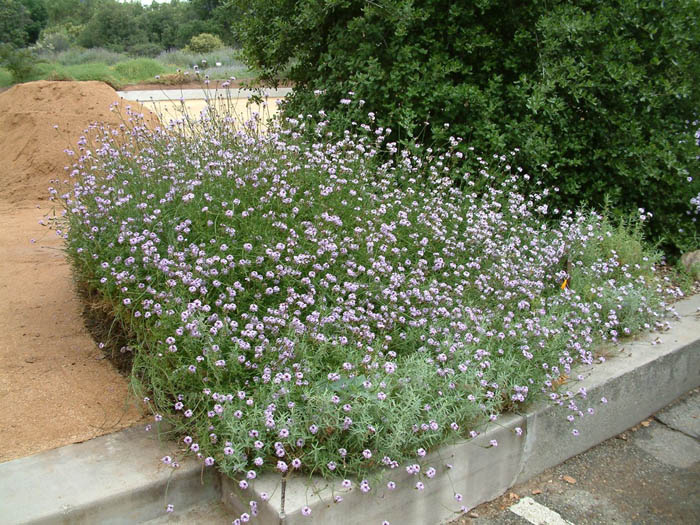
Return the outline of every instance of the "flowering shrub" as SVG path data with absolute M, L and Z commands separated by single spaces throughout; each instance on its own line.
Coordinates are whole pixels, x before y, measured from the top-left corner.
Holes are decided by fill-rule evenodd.
M 396 145 L 385 141 L 391 130 L 362 125 L 334 139 L 320 123 L 315 129 L 316 142 L 302 139 L 311 118 L 288 119 L 262 132 L 259 118 L 242 124 L 210 107 L 199 120 L 187 118 L 151 132 L 132 114 L 132 126 L 118 131 L 97 128 L 91 142 L 82 139 L 72 173 L 74 186 L 60 197 L 66 207 L 66 247 L 79 279 L 95 289 L 134 336 L 134 376 L 146 393 L 157 420 L 170 421 L 189 449 L 204 461 L 239 479 L 242 489 L 263 470 L 364 478 L 359 489 L 370 491 L 369 472 L 407 463 L 424 485 L 435 475 L 435 468 L 422 464 L 427 451 L 444 442 L 476 435 L 482 424 L 546 391 L 557 401 L 556 386 L 576 362 L 593 363 L 592 345 L 655 325 L 663 308 L 653 271 L 654 258 L 645 252 L 634 229 L 613 226 L 596 212 L 564 212 L 548 207 L 549 188 L 527 197 L 516 190 L 526 176 L 508 165 L 508 157 L 482 160 L 480 174 L 460 172 L 464 156 L 455 149 L 443 152 L 397 153 Z M 489 183 L 484 192 L 475 192 L 476 181 Z

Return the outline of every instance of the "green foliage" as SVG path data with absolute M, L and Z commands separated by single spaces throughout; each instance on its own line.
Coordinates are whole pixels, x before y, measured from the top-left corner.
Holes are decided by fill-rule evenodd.
M 153 4 L 148 8 L 144 9 L 142 19 L 150 42 L 156 43 L 165 49 L 184 48 L 193 36 L 204 32 L 217 33 L 217 29 L 210 19 L 201 17 L 194 7 L 188 3 L 173 3 Z
M 698 150 L 693 137 L 700 114 L 700 61 L 700 3 L 693 0 L 658 1 L 647 0 L 516 2 L 512 0 L 482 0 L 478 2 L 448 2 L 437 0 L 384 0 L 370 3 L 358 0 L 232 0 L 227 6 L 229 16 L 236 16 L 235 35 L 242 45 L 245 57 L 271 80 L 285 75 L 298 85 L 287 107 L 290 115 L 326 109 L 337 132 L 364 118 L 369 111 L 375 111 L 381 124 L 393 128 L 392 138 L 406 144 L 416 141 L 443 144 L 454 134 L 486 155 L 520 148 L 519 162 L 532 174 L 547 166 L 539 180 L 560 188 L 558 205 L 570 207 L 585 204 L 602 207 L 606 195 L 621 215 L 642 208 L 655 214 L 645 228 L 672 251 L 691 247 L 697 240 L 697 224 L 689 221 L 690 198 L 700 193 Z M 352 105 L 339 104 L 345 98 L 354 98 Z
M 152 80 L 155 76 L 166 72 L 166 68 L 160 63 L 155 60 L 147 58 L 139 58 L 131 60 L 117 63 L 113 68 L 119 77 L 131 80 L 131 81 L 140 82 L 148 80 Z
M 567 195 L 580 196 L 587 202 L 601 203 L 606 195 L 619 210 L 645 208 L 655 214 L 649 225 L 656 239 L 663 239 L 666 246 L 682 250 L 691 248 L 697 228 L 689 219 L 690 198 L 700 193 L 700 174 L 697 160 L 698 150 L 693 137 L 696 127 L 690 124 L 699 117 L 700 93 L 697 87 L 700 70 L 697 59 L 700 48 L 700 3 L 679 1 L 667 3 L 621 1 L 597 9 L 588 1 L 585 8 L 564 5 L 543 16 L 537 24 L 543 42 L 540 49 L 543 77 L 536 82 L 532 78 L 523 84 L 533 104 L 529 118 L 533 124 L 544 122 L 547 134 L 555 141 L 556 147 L 551 163 L 553 172 L 550 178 L 560 185 Z
M 186 50 L 172 50 L 164 52 L 157 56 L 158 60 L 165 64 L 169 64 L 184 69 L 191 68 L 196 64 L 200 64 L 203 59 L 212 67 L 218 62 L 225 66 L 232 66 L 242 68 L 246 67 L 244 63 L 239 60 L 237 51 L 231 48 L 221 48 L 214 51 L 206 53 L 193 53 Z
M 67 37 L 71 45 L 76 45 L 79 38 L 85 28 L 85 24 L 75 24 L 71 22 L 67 22 L 59 25 L 53 25 L 45 29 L 41 37 L 43 40 L 44 35 L 58 34 L 62 34 Z
M 30 20 L 25 29 L 27 36 L 27 43 L 31 44 L 37 41 L 42 30 L 46 27 L 48 20 L 48 15 L 46 7 L 46 0 L 20 0 L 20 2 L 27 10 Z
M 231 29 L 232 18 L 227 6 L 229 0 L 191 0 L 187 3 L 192 8 L 191 14 L 198 19 L 208 22 L 209 28 L 205 31 L 213 33 L 221 37 L 225 44 L 230 45 L 234 45 Z
M 150 42 L 141 43 L 130 46 L 128 49 L 129 54 L 139 56 L 154 57 L 160 54 L 164 50 L 160 45 Z
M 195 80 L 192 69 L 192 65 L 199 64 L 202 69 L 204 59 L 207 65 L 206 73 L 212 79 L 228 79 L 233 76 L 243 78 L 254 76 L 256 72 L 251 70 L 236 58 L 238 53 L 229 47 L 205 54 L 192 54 L 181 51 L 160 52 L 155 58 L 135 58 L 129 55 L 100 48 L 86 49 L 75 47 L 59 52 L 53 51 L 48 44 L 32 48 L 38 53 L 39 61 L 34 69 L 25 76 L 25 80 L 51 79 L 56 80 L 101 80 L 118 89 L 128 84 L 158 81 L 159 83 L 177 85 Z M 8 70 L 4 70 L 6 74 L 0 78 L 0 86 L 13 84 Z M 149 51 L 150 44 L 144 44 L 143 52 Z M 30 53 L 26 49 L 20 55 Z
M 148 81 L 152 81 L 156 75 L 160 75 L 171 72 L 173 68 L 164 65 L 152 59 L 145 58 L 131 59 L 122 54 L 122 60 L 111 65 L 105 61 L 93 60 L 82 62 L 76 62 L 69 60 L 63 62 L 56 60 L 49 62 L 38 63 L 28 80 L 46 79 L 55 80 L 95 80 L 102 81 L 117 89 L 121 89 L 124 85 Z M 97 57 L 101 55 L 111 58 L 113 54 L 107 52 L 95 53 L 96 50 L 88 50 L 83 55 Z
M 222 67 L 209 72 L 211 79 L 232 76 L 250 76 L 248 69 L 234 57 L 235 52 L 230 48 L 223 48 L 224 42 L 231 43 L 227 21 L 220 16 L 223 2 L 216 0 L 185 2 L 181 1 L 143 6 L 139 3 L 112 0 L 0 0 L 0 43 L 8 43 L 19 49 L 35 42 L 32 51 L 51 64 L 34 69 L 29 59 L 33 56 L 27 52 L 5 53 L 11 62 L 6 70 L 16 72 L 13 78 L 34 79 L 48 77 L 104 80 L 115 86 L 130 82 L 140 82 L 171 71 L 170 62 L 158 59 L 161 64 L 131 63 L 119 66 L 120 72 L 110 67 L 135 57 L 159 57 L 167 49 L 181 49 L 192 43 L 191 53 L 183 53 L 186 61 L 178 67 L 189 68 L 205 59 L 211 65 L 221 61 Z
M 66 51 L 71 47 L 72 39 L 68 32 L 64 29 L 59 28 L 49 31 L 44 31 L 37 43 L 36 48 L 41 51 L 56 52 L 61 52 Z
M 46 26 L 48 17 L 44 0 L 0 0 L 0 43 L 9 43 L 18 47 L 22 47 L 36 42 L 42 29 Z
M 168 3 L 153 3 L 149 6 L 143 6 L 138 3 L 122 3 L 115 0 L 53 0 L 46 5 L 50 30 L 67 29 L 72 38 L 87 47 L 104 47 L 119 51 L 126 50 L 134 54 L 146 54 L 150 56 L 156 54 L 153 47 L 145 48 L 147 43 L 158 46 L 162 49 L 183 48 L 193 36 L 203 33 L 216 34 L 230 45 L 231 41 L 228 21 L 220 16 L 220 2 L 191 2 L 175 1 Z M 44 0 L 25 0 L 30 2 Z
M 148 42 L 148 36 L 139 17 L 143 10 L 140 4 L 131 4 L 105 3 L 100 5 L 86 25 L 79 38 L 79 43 L 85 47 L 102 47 L 116 51 L 124 51 L 131 46 Z
M 188 45 L 185 49 L 186 51 L 196 53 L 207 53 L 223 47 L 223 43 L 219 37 L 208 33 L 202 33 L 192 37 Z
M 117 63 L 129 59 L 126 55 L 100 48 L 83 49 L 82 48 L 73 47 L 64 52 L 58 53 L 52 56 L 53 61 L 62 65 L 77 65 L 93 63 L 103 63 L 109 65 L 113 65 Z
M 106 3 L 105 0 L 49 0 L 46 5 L 49 27 L 72 25 L 83 25 L 87 23 L 96 11 L 99 5 Z
M 11 74 L 13 83 L 17 83 L 24 82 L 30 79 L 35 70 L 38 60 L 37 56 L 30 50 L 25 48 L 18 49 L 9 44 L 0 44 L 0 64 Z
M 0 0 L 0 43 L 9 43 L 19 47 L 26 45 L 30 39 L 27 30 L 32 21 L 29 13 L 25 6 L 18 0 Z
M 18 47 L 22 47 L 36 42 L 42 29 L 46 26 L 48 18 L 44 0 L 0 0 L 0 43 L 9 43 Z
M 11 86 L 13 84 L 13 80 L 12 75 L 9 70 L 3 67 L 0 67 L 0 88 L 7 87 Z
M 110 66 L 104 63 L 94 62 L 89 63 L 69 65 L 65 66 L 57 63 L 44 63 L 37 66 L 35 73 L 30 80 L 36 80 L 41 78 L 63 80 L 67 79 L 80 81 L 95 80 L 104 82 L 116 89 L 120 89 L 126 82 L 118 76 Z
M 207 53 L 200 54 L 196 53 L 191 53 L 185 50 L 173 50 L 162 53 L 155 58 L 166 66 L 172 66 L 184 70 L 191 70 L 195 64 L 202 68 L 204 59 L 206 66 L 206 73 L 212 79 L 249 78 L 257 75 L 257 71 L 251 69 L 240 60 L 238 51 L 228 47 L 226 47 Z M 167 83 L 173 81 L 177 83 L 183 79 L 175 78 L 163 79 Z M 187 80 L 191 80 L 191 78 L 183 77 Z M 222 66 L 217 66 L 218 62 Z

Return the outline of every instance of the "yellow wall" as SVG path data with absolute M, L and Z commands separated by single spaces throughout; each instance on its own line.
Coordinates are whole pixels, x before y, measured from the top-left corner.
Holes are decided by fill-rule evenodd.
M 228 98 L 218 97 L 215 106 L 217 110 L 224 111 L 228 114 L 233 114 L 243 122 L 250 119 L 255 111 L 259 114 L 263 123 L 277 113 L 278 107 L 277 103 L 282 98 L 268 98 L 261 104 L 252 103 L 246 98 Z M 198 118 L 207 105 L 207 101 L 198 99 L 182 101 L 176 99 L 169 101 L 149 101 L 141 103 L 147 108 L 156 113 L 164 124 L 172 120 L 181 118 L 185 110 L 192 117 Z

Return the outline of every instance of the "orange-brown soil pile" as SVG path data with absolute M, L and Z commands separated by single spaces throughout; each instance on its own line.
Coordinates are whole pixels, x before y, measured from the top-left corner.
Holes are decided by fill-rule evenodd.
M 54 204 L 47 199 L 51 179 L 67 179 L 64 168 L 71 161 L 63 149 L 77 149 L 76 142 L 88 126 L 96 121 L 114 125 L 122 123 L 119 113 L 110 111 L 110 105 L 120 99 L 112 88 L 100 82 L 53 82 L 41 81 L 16 86 L 0 94 L 0 255 L 0 399 L 0 462 L 63 445 L 81 441 L 134 424 L 142 418 L 138 402 L 130 398 L 127 381 L 104 356 L 85 328 L 81 315 L 82 305 L 76 294 L 70 270 L 63 253 L 61 238 L 38 222 L 50 212 Z M 137 103 L 123 103 L 132 105 L 134 111 L 143 111 Z
M 144 111 L 138 103 L 123 101 L 115 111 L 110 109 L 110 105 L 121 100 L 115 90 L 101 82 L 62 82 L 38 81 L 15 86 L 0 94 L 0 156 L 3 168 L 0 172 L 0 197 L 5 202 L 13 203 L 22 201 L 47 199 L 51 179 L 66 178 L 64 168 L 71 161 L 64 151 L 67 148 L 76 149 L 76 142 L 91 123 L 98 122 L 116 126 L 120 125 L 126 117 L 126 107 L 131 106 L 134 111 Z

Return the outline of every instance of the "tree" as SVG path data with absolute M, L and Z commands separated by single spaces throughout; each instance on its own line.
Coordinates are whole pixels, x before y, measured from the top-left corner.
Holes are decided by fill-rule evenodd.
M 148 43 L 148 35 L 143 24 L 143 7 L 139 4 L 122 4 L 114 2 L 106 2 L 98 6 L 95 12 L 88 22 L 79 38 L 79 43 L 86 47 L 103 47 L 117 51 L 124 51 L 133 45 Z
M 38 39 L 42 30 L 45 28 L 48 22 L 48 13 L 46 7 L 45 0 L 19 0 L 26 9 L 29 15 L 30 20 L 25 29 L 27 36 L 27 44 L 34 44 Z
M 0 0 L 0 43 L 6 43 L 11 44 L 17 47 L 24 47 L 29 41 L 29 28 L 32 23 L 31 15 L 25 6 L 18 0 Z
M 649 224 L 650 231 L 667 246 L 686 249 L 700 242 L 697 222 L 692 222 L 690 198 L 700 193 L 700 173 L 694 136 L 700 116 L 700 61 L 700 1 L 674 0 L 661 3 L 656 0 L 549 0 L 545 1 L 487 0 L 456 2 L 445 0 L 306 0 L 232 0 L 224 6 L 235 23 L 234 31 L 250 64 L 259 67 L 270 80 L 284 76 L 297 84 L 287 110 L 293 115 L 325 109 L 337 130 L 366 120 L 369 110 L 378 113 L 379 124 L 393 128 L 392 138 L 406 144 L 416 142 L 447 144 L 451 135 L 461 136 L 484 155 L 503 154 L 519 147 L 518 163 L 531 173 L 541 173 L 541 181 L 561 189 L 557 203 L 574 208 L 583 204 L 602 207 L 606 199 L 619 211 L 651 210 L 656 216 Z M 339 103 L 354 92 L 355 104 Z
M 190 2 L 180 2 L 174 1 L 170 3 L 154 4 L 144 9 L 142 19 L 150 41 L 156 43 L 167 49 L 172 48 L 183 48 L 189 43 L 192 37 L 202 33 L 212 33 L 217 34 L 217 26 L 211 19 L 210 14 Z
M 218 36 L 227 44 L 232 45 L 234 41 L 231 29 L 233 19 L 227 5 L 227 0 L 190 0 L 190 4 L 195 15 L 199 19 L 206 22 L 209 26 L 204 32 L 212 33 Z
M 94 14 L 98 6 L 106 2 L 104 0 L 51 0 L 47 2 L 46 7 L 48 18 L 48 22 L 50 26 L 60 26 L 69 23 L 75 25 L 79 25 L 87 23 Z M 107 0 L 115 3 L 117 3 L 113 0 Z
M 201 17 L 203 18 L 210 15 L 219 7 L 224 4 L 224 0 L 190 0 L 190 3 L 194 9 L 198 12 Z
M 150 8 L 144 9 L 143 19 L 143 23 L 148 35 L 150 41 L 158 44 L 164 49 L 185 47 L 187 40 L 181 42 L 177 35 L 178 31 L 182 24 L 188 21 L 188 16 L 189 7 L 176 1 L 175 2 L 158 4 L 158 3 L 151 4 Z

